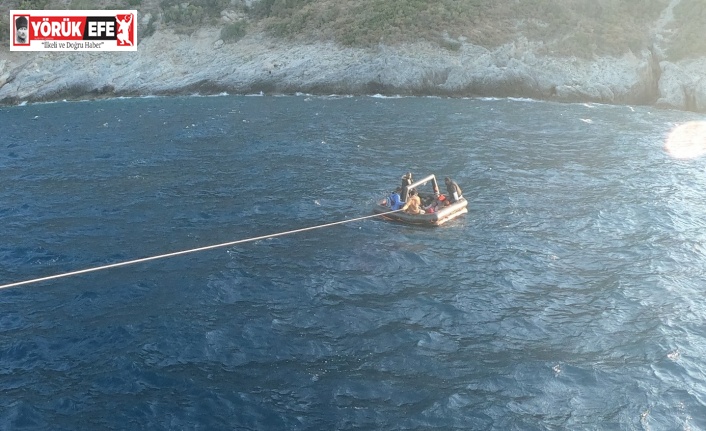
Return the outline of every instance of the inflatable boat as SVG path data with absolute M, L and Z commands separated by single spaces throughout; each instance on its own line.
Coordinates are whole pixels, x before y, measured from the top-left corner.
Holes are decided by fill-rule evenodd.
M 446 222 L 454 219 L 468 212 L 467 205 L 469 204 L 465 198 L 461 197 L 453 203 L 446 199 L 449 204 L 438 207 L 432 212 L 426 212 L 423 214 L 412 214 L 401 211 L 392 211 L 389 205 L 389 199 L 384 199 L 376 203 L 373 209 L 374 214 L 380 214 L 381 218 L 392 221 L 415 225 L 435 226 L 439 226 Z M 401 193 L 403 200 L 407 198 L 408 192 L 413 189 L 416 189 L 422 202 L 422 206 L 425 208 L 433 204 L 439 197 L 439 188 L 435 176 L 432 174 L 404 187 Z M 431 191 L 421 190 L 419 186 L 431 185 Z

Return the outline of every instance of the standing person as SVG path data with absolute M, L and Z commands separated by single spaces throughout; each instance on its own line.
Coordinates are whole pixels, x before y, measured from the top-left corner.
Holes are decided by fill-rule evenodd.
M 412 176 L 411 172 L 409 172 L 402 176 L 402 186 L 403 188 L 412 184 L 413 183 Z
M 410 197 L 401 209 L 406 212 L 410 214 L 424 214 L 425 212 L 422 207 L 421 200 L 416 190 L 412 189 L 410 192 Z
M 408 191 L 409 193 L 408 187 L 413 183 L 412 176 L 411 172 L 409 172 L 402 176 L 401 195 L 401 201 L 406 202 L 408 198 Z
M 456 182 L 452 180 L 448 177 L 445 177 L 445 182 L 448 193 L 452 199 L 452 202 L 456 202 L 462 198 L 462 191 Z
M 24 16 L 20 16 L 15 19 L 15 25 L 16 29 L 15 34 L 15 44 L 29 44 L 28 35 L 28 18 Z

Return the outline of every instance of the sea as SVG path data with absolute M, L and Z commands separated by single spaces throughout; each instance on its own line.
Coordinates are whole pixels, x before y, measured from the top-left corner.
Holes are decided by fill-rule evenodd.
M 0 288 L 0 430 L 706 430 L 706 157 L 706 115 L 648 107 L 556 103 L 524 99 L 223 94 L 216 96 L 121 98 L 87 101 L 26 104 L 0 108 L 0 286 L 29 280 L 28 284 Z M 468 213 L 439 227 L 411 226 L 370 217 L 373 205 L 392 191 L 408 171 L 417 179 L 430 174 L 455 179 L 469 203 Z M 192 252 L 45 280 L 37 279 L 187 250 Z

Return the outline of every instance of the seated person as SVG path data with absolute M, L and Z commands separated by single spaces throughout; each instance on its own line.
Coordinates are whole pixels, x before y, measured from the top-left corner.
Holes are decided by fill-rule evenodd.
M 401 209 L 406 212 L 410 214 L 424 214 L 425 212 L 421 206 L 421 200 L 415 188 L 410 191 L 410 197 Z
M 384 199 L 381 204 L 386 206 L 392 210 L 399 210 L 403 206 L 404 202 L 402 202 L 400 197 L 401 187 L 397 187 L 395 191 L 392 192 L 390 196 Z
M 426 209 L 427 213 L 434 213 L 438 211 L 449 204 L 449 200 L 447 199 L 445 195 L 442 194 L 437 197 Z

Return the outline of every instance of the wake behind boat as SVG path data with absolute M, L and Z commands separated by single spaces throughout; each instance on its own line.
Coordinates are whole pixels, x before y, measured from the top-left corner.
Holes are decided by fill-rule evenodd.
M 383 219 L 414 225 L 439 226 L 468 212 L 467 207 L 468 203 L 466 199 L 460 195 L 460 189 L 453 181 L 447 180 L 456 187 L 457 193 L 450 192 L 448 196 L 440 193 L 436 178 L 434 174 L 429 175 L 415 182 L 411 183 L 411 174 L 407 174 L 409 178 L 408 183 L 398 188 L 400 201 L 408 207 L 403 211 L 396 211 L 398 205 L 394 196 L 395 192 L 388 197 L 376 203 L 373 209 L 374 214 L 380 214 Z M 409 200 L 414 198 L 415 192 L 419 198 L 420 208 L 417 212 L 411 211 L 411 205 L 406 205 Z M 419 190 L 420 186 L 431 186 L 431 190 Z M 403 180 L 407 179 L 406 175 Z

